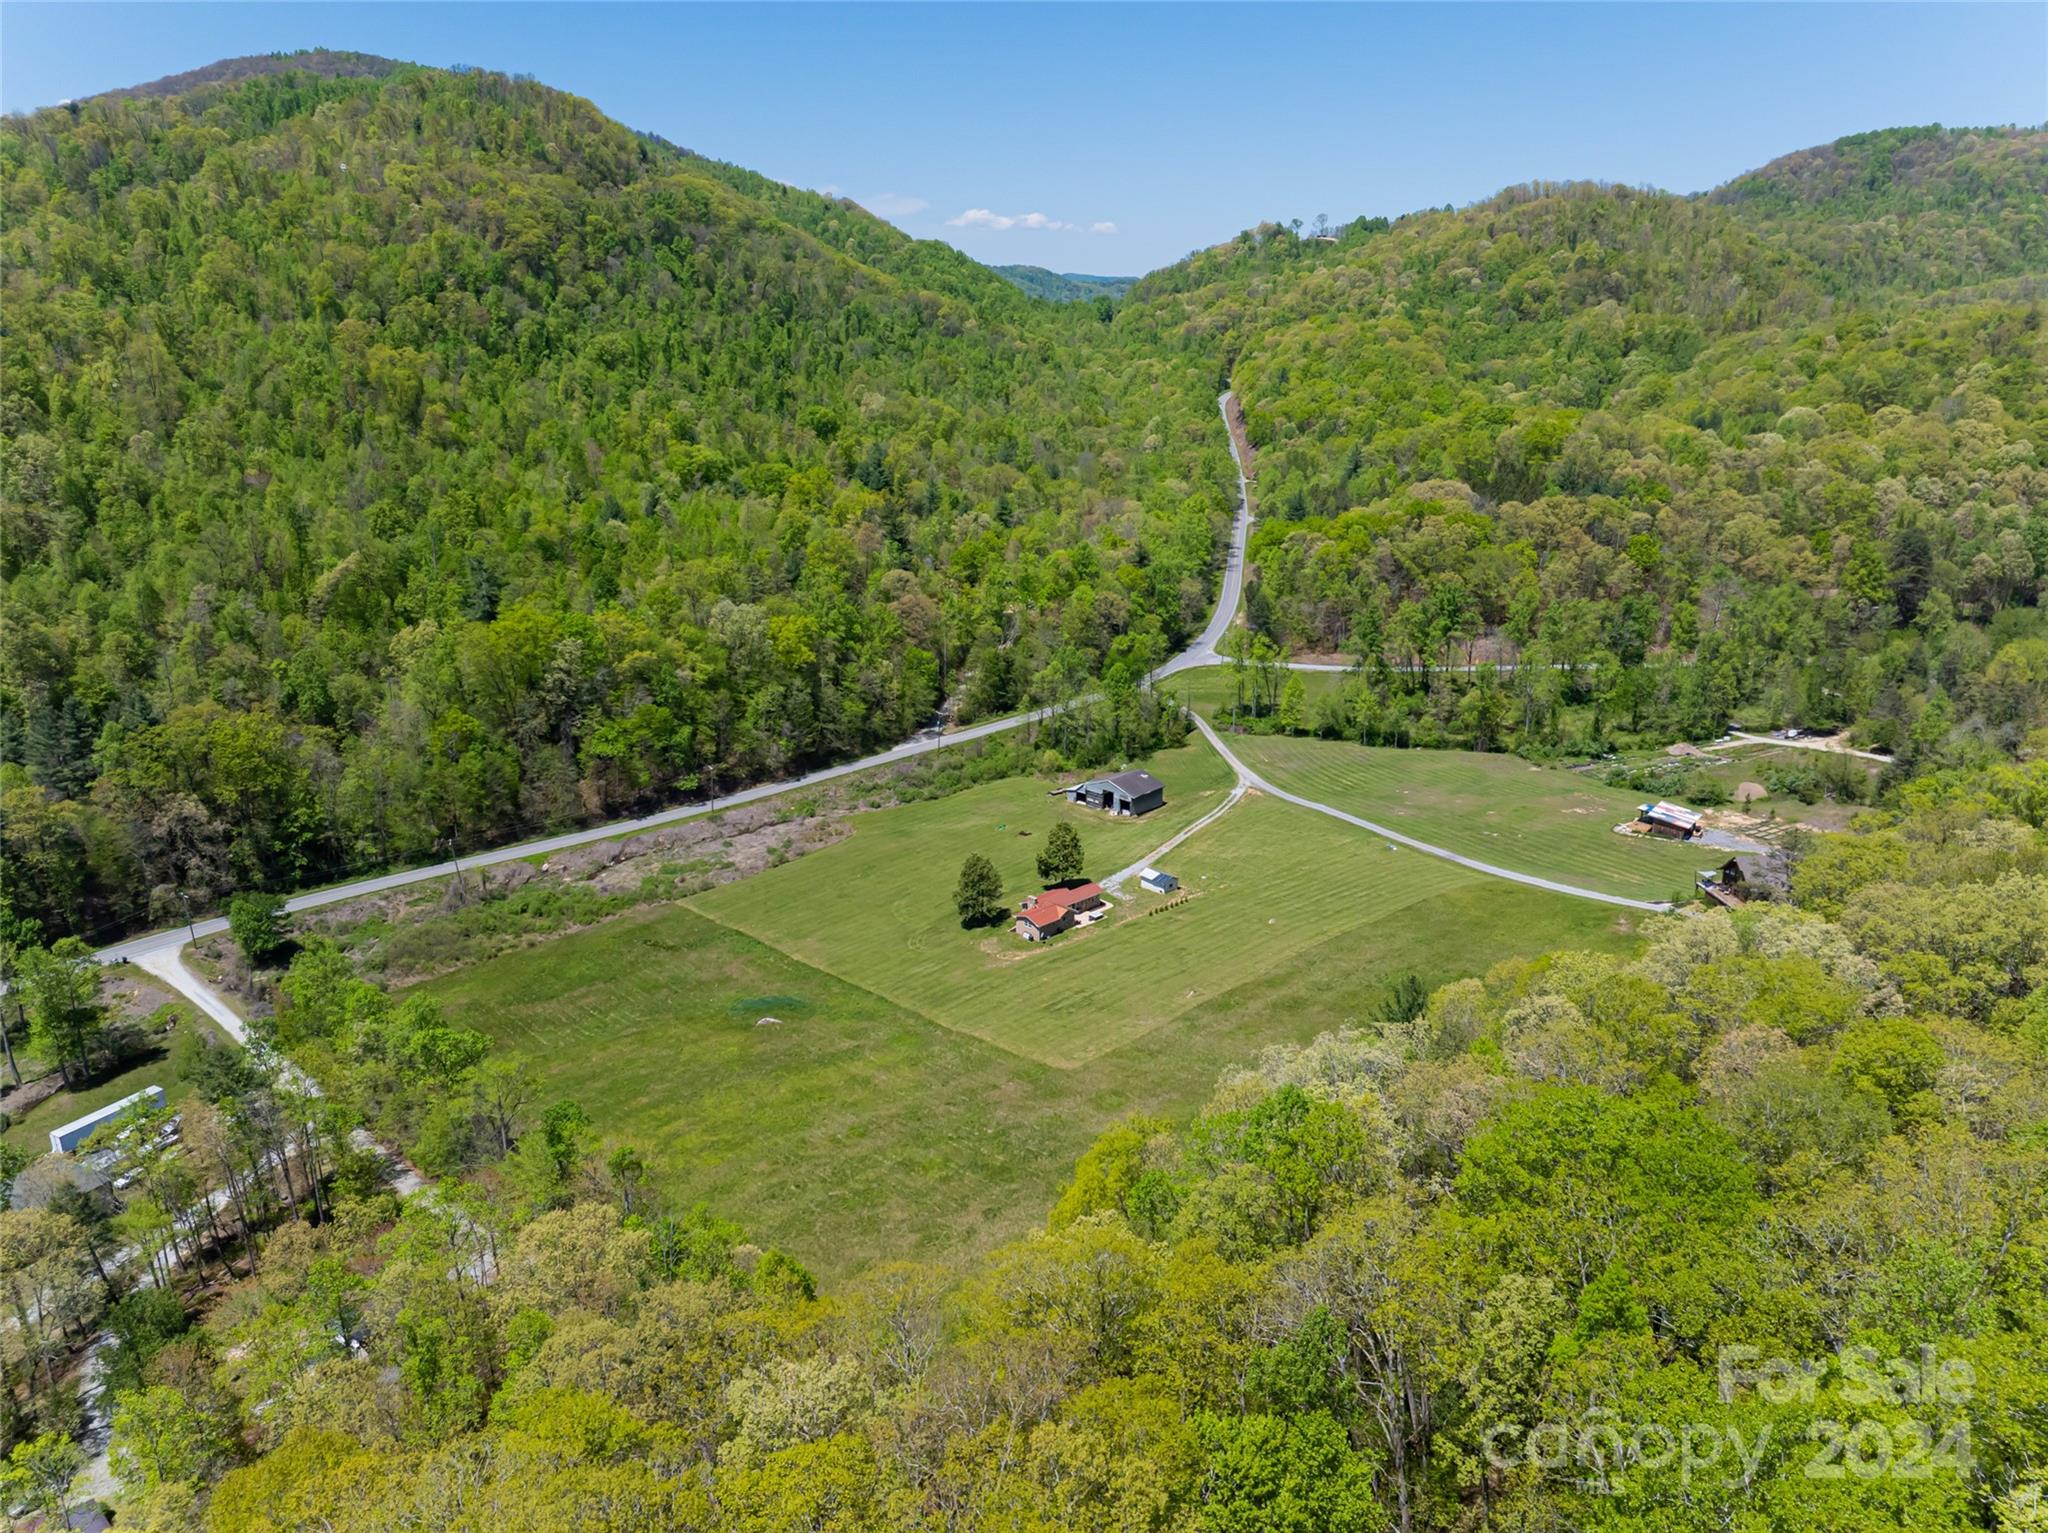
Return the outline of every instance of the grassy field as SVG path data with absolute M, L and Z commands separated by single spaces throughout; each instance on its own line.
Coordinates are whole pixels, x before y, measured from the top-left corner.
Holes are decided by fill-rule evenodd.
M 865 816 L 847 841 L 692 902 L 641 912 L 428 983 L 450 1015 L 532 1058 L 554 1093 L 580 1100 L 608 1139 L 641 1147 L 676 1196 L 702 1200 L 831 1277 L 893 1255 L 941 1259 L 1036 1227 L 1076 1157 L 1106 1125 L 1135 1110 L 1184 1115 L 1205 1100 L 1219 1075 L 1265 1046 L 1367 1019 L 1393 977 L 1413 971 L 1433 985 L 1515 954 L 1559 946 L 1619 947 L 1632 939 L 1629 914 L 1473 876 L 1292 807 L 1249 798 L 1173 858 L 1193 897 L 1156 915 L 1136 914 L 998 963 L 949 914 L 960 839 L 981 835 L 1036 786 L 1011 784 Z M 947 905 L 919 948 L 888 927 L 898 897 L 922 917 L 926 886 Z M 939 942 L 966 979 L 917 961 Z M 1173 795 L 1178 765 L 1154 762 Z M 772 941 L 736 929 L 742 912 Z
M 1510 869 L 1634 898 L 1663 899 L 1690 894 L 1695 871 L 1718 860 L 1705 849 L 1613 834 L 1612 825 L 1633 817 L 1640 797 L 1559 768 L 1538 767 L 1516 757 L 1453 751 L 1404 750 L 1283 736 L 1238 736 L 1230 746 L 1246 764 L 1279 786 L 1443 847 Z
M 700 1199 L 823 1271 L 844 1270 L 885 1254 L 941 1253 L 1002 1217 L 1007 1193 L 1044 1180 L 1046 1142 L 1067 1143 L 1068 1086 L 1062 1076 L 940 1027 L 683 907 L 669 906 L 633 915 L 433 981 L 426 988 L 455 1019 L 484 1029 L 538 1064 L 552 1093 L 582 1102 L 608 1140 L 636 1144 L 684 1202 Z
M 1179 673 L 1163 684 L 1163 689 L 1177 694 L 1183 703 L 1218 723 L 1229 720 L 1234 690 L 1232 672 L 1228 666 L 1203 666 Z M 1298 674 L 1303 684 L 1305 699 L 1313 715 L 1314 705 L 1324 697 L 1338 694 L 1350 679 L 1347 672 L 1305 672 L 1280 674 L 1278 681 L 1283 685 L 1289 674 Z M 1247 708 L 1253 685 L 1252 679 L 1247 675 Z
M 1006 779 L 934 801 L 860 815 L 847 839 L 797 861 L 706 893 L 692 901 L 694 909 L 928 1019 L 1052 1065 L 1070 1066 L 1127 1040 L 1188 1004 L 1179 992 L 1161 994 L 1158 977 L 1176 972 L 1212 938 L 1201 915 L 1129 923 L 1126 904 L 1101 923 L 1036 946 L 1019 940 L 1007 925 L 963 931 L 952 899 L 961 863 L 970 852 L 988 855 L 1003 877 L 1010 906 L 1041 888 L 1033 863 L 1052 825 L 1065 820 L 1081 833 L 1088 876 L 1102 878 L 1138 859 L 1220 802 L 1233 780 L 1221 758 L 1200 742 L 1155 756 L 1149 767 L 1167 786 L 1167 806 L 1140 819 L 1118 819 L 1046 796 L 1050 784 L 1029 778 Z M 1200 995 L 1214 985 L 1206 971 L 1188 979 Z M 1133 960 L 1123 949 L 1139 940 L 1146 955 Z

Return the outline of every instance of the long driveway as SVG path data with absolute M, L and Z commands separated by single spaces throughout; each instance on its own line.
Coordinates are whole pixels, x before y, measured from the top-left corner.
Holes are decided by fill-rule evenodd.
M 1247 468 L 1228 412 L 1233 395 L 1227 391 L 1218 400 L 1239 482 L 1239 501 L 1230 543 L 1226 553 L 1217 602 L 1207 625 L 1187 648 L 1152 672 L 1151 677 L 1154 681 L 1187 669 L 1220 664 L 1223 660 L 1219 647 L 1235 618 L 1241 601 L 1247 545 L 1252 519 L 1250 491 Z
M 1207 720 L 1192 709 L 1190 715 L 1209 743 L 1236 772 L 1240 785 L 1246 784 L 1277 799 L 1328 816 L 1391 841 L 1485 875 L 1568 896 L 1649 912 L 1667 912 L 1674 907 L 1666 903 L 1639 900 L 1552 880 L 1490 864 L 1417 839 L 1396 830 L 1280 788 L 1253 771 L 1234 754 Z

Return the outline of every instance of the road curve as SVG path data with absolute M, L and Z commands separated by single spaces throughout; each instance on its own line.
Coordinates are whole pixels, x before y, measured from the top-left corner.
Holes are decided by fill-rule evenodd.
M 245 1023 L 239 1014 L 197 974 L 185 963 L 182 943 L 150 950 L 137 956 L 135 965 L 191 999 L 234 1043 L 247 1048 L 250 1041 Z
M 1187 648 L 1152 672 L 1149 679 L 1157 680 L 1184 670 L 1224 663 L 1218 647 L 1231 627 L 1241 601 L 1248 537 L 1252 520 L 1248 474 L 1228 412 L 1233 394 L 1228 390 L 1217 399 L 1238 478 L 1239 500 L 1231 539 L 1226 552 L 1217 604 L 1207 625 Z
M 1486 875 L 1559 894 L 1644 911 L 1663 913 L 1674 908 L 1668 903 L 1639 900 L 1551 880 L 1489 864 L 1419 840 L 1385 826 L 1277 787 L 1246 766 L 1228 747 L 1207 720 L 1191 711 L 1191 717 L 1212 746 L 1237 773 L 1241 785 L 1246 783 L 1275 798 L 1320 813 L 1418 851 Z
M 294 895 L 286 901 L 288 912 L 308 910 L 479 868 L 555 852 L 696 818 L 1004 732 L 1051 716 L 1057 709 L 1048 707 L 974 725 L 940 735 L 922 736 L 862 758 L 643 816 L 471 853 L 454 860 L 356 880 Z M 1232 457 L 1238 468 L 1240 497 L 1214 615 L 1187 649 L 1152 672 L 1148 679 L 1156 680 L 1190 667 L 1218 663 L 1217 645 L 1233 620 L 1241 595 L 1250 518 L 1248 482 L 1231 432 Z M 133 937 L 98 949 L 95 955 L 102 963 L 134 961 L 228 929 L 224 918 L 214 917 Z M 1229 391 L 1217 401 L 1229 433 Z

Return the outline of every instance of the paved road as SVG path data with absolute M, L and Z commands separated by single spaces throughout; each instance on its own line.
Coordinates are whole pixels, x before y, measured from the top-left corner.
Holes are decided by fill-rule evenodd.
M 1199 730 L 1244 782 L 1284 802 L 1316 811 L 1399 844 L 1480 873 L 1556 893 L 1644 911 L 1667 912 L 1673 908 L 1667 903 L 1638 900 L 1543 878 L 1489 864 L 1422 841 L 1334 807 L 1281 789 L 1248 768 L 1228 747 L 1205 718 L 1191 714 Z
M 554 852 L 711 814 L 797 789 L 1006 731 L 1050 715 L 1054 710 L 1042 709 L 940 735 L 918 738 L 876 755 L 640 817 L 464 855 L 459 862 L 447 861 L 298 894 L 286 901 L 288 911 L 303 911 L 470 870 Z M 226 931 L 226 920 L 216 917 L 132 938 L 99 949 L 96 956 L 106 964 L 139 959 L 147 953 L 180 947 L 190 939 Z
M 473 869 L 556 852 L 699 817 L 990 736 L 1050 717 L 1056 709 L 1043 708 L 941 734 L 924 735 L 870 756 L 648 815 L 465 855 L 457 862 L 448 861 L 300 893 L 288 899 L 286 909 L 296 912 L 333 904 Z M 1250 517 L 1249 487 L 1233 433 L 1230 444 L 1239 471 L 1240 501 L 1223 571 L 1217 606 L 1208 625 L 1187 649 L 1152 672 L 1154 680 L 1188 668 L 1219 663 L 1216 647 L 1234 618 L 1240 600 Z M 173 952 L 190 940 L 226 931 L 226 920 L 216 917 L 134 937 L 99 949 L 96 955 L 104 963 L 136 961 L 151 953 Z M 1218 397 L 1227 428 L 1230 393 Z
M 1207 625 L 1187 648 L 1151 673 L 1154 681 L 1187 669 L 1224 663 L 1218 647 L 1235 619 L 1241 600 L 1248 538 L 1252 520 L 1249 482 L 1245 462 L 1238 449 L 1236 433 L 1229 419 L 1230 392 L 1226 391 L 1218 400 L 1239 481 L 1239 502 L 1231 540 L 1226 553 L 1217 604 Z

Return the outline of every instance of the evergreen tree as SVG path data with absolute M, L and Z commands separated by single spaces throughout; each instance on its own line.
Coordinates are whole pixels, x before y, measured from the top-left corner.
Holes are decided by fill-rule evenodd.
M 1054 824 L 1035 860 L 1040 881 L 1049 885 L 1069 882 L 1083 877 L 1084 857 L 1081 839 L 1075 827 L 1065 820 Z
M 963 863 L 956 889 L 956 906 L 963 926 L 972 927 L 999 919 L 1005 910 L 1001 875 L 987 856 L 977 853 L 968 856 Z

